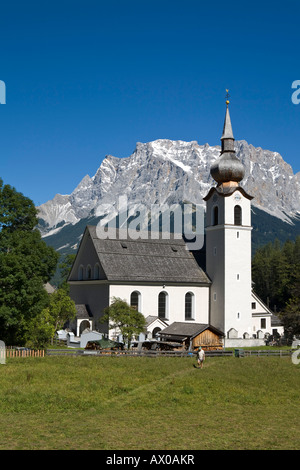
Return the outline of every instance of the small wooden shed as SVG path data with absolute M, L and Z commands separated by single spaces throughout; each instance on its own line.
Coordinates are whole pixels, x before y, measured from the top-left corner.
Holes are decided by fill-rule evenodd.
M 165 341 L 175 341 L 179 342 L 187 349 L 197 349 L 201 346 L 205 350 L 223 349 L 223 343 L 224 333 L 212 326 L 208 324 L 178 322 L 174 322 L 159 333 L 160 338 Z

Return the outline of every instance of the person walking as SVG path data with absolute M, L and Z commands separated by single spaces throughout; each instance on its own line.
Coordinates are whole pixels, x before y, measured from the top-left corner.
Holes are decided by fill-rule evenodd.
M 198 365 L 202 370 L 203 366 L 203 363 L 205 359 L 205 353 L 201 346 L 200 346 L 197 352 L 197 359 Z

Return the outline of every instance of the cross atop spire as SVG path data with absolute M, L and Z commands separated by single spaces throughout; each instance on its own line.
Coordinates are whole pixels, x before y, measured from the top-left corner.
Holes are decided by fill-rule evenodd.
M 228 107 L 229 101 L 229 96 L 230 98 L 229 92 L 228 88 L 227 90 L 226 88 L 226 103 Z

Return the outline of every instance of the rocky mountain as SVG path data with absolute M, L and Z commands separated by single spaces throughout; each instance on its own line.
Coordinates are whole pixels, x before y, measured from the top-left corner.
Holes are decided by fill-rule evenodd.
M 70 195 L 57 195 L 52 199 L 39 207 L 40 229 L 45 240 L 53 241 L 58 234 L 75 232 L 85 219 L 100 216 L 106 203 L 117 207 L 120 196 L 126 196 L 129 204 L 165 204 L 170 205 L 175 203 L 188 202 L 204 205 L 203 198 L 215 183 L 210 174 L 210 166 L 220 154 L 220 146 L 200 145 L 195 141 L 189 142 L 162 139 L 147 143 L 137 143 L 136 148 L 132 155 L 126 158 L 117 158 L 110 155 L 105 157 L 96 173 L 93 177 L 86 175 Z M 245 165 L 245 176 L 241 184 L 248 193 L 254 196 L 252 203 L 253 208 L 268 214 L 291 226 L 300 219 L 300 173 L 294 174 L 291 166 L 287 164 L 279 153 L 256 148 L 245 141 L 235 141 L 236 155 Z M 75 249 L 79 239 L 72 237 L 67 242 L 68 247 Z

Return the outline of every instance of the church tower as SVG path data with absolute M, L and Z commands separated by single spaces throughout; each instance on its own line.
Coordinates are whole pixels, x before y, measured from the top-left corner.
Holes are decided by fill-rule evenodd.
M 229 111 L 229 103 L 227 99 L 223 134 L 221 138 L 221 153 L 219 158 L 213 163 L 210 172 L 217 185 L 211 189 L 205 198 L 206 204 L 206 271 L 212 282 L 210 297 L 210 324 L 223 331 L 226 337 L 235 337 L 242 338 L 246 334 L 251 334 L 252 317 L 251 312 L 251 204 L 252 196 L 248 195 L 239 184 L 244 176 L 244 166 L 235 155 L 234 140 Z

